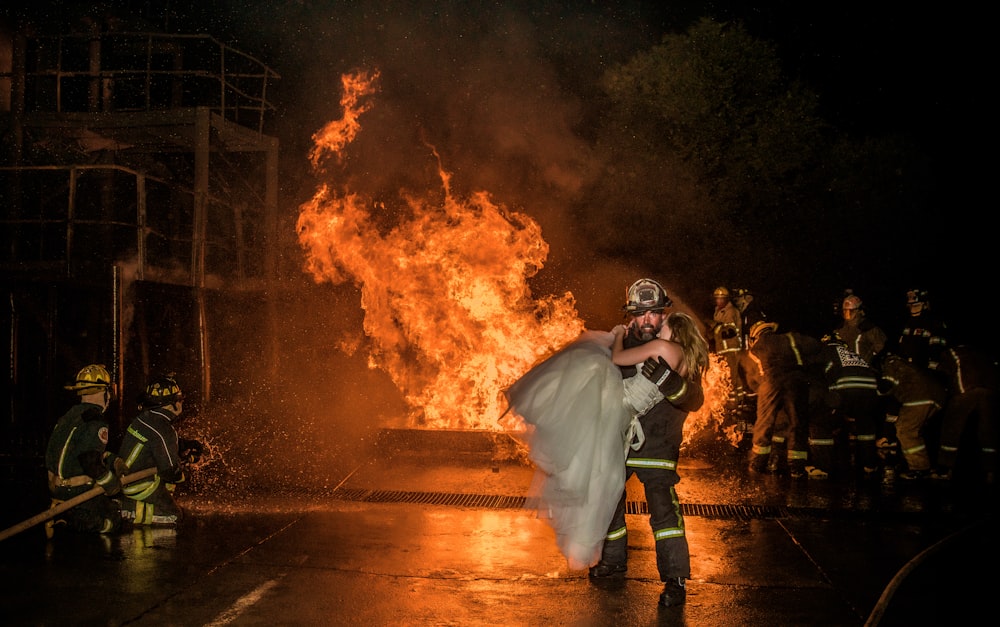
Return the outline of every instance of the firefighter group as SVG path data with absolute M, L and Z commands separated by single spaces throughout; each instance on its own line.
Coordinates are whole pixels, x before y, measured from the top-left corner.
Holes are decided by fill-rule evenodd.
M 905 292 L 908 314 L 897 337 L 890 337 L 877 323 L 867 318 L 862 298 L 848 290 L 837 304 L 839 323 L 821 338 L 784 328 L 766 315 L 749 290 L 718 287 L 713 294 L 715 306 L 708 333 L 709 345 L 729 372 L 730 392 L 725 404 L 726 419 L 744 427 L 744 442 L 749 439 L 748 468 L 751 475 L 784 474 L 796 479 L 821 480 L 843 476 L 884 481 L 970 481 L 994 485 L 1000 417 L 997 391 L 1000 369 L 994 356 L 980 347 L 953 341 L 945 324 L 933 313 L 927 291 L 919 288 Z M 45 526 L 49 537 L 61 526 L 85 532 L 114 533 L 126 525 L 175 526 L 184 515 L 171 493 L 185 478 L 185 465 L 197 462 L 203 452 L 200 442 L 179 437 L 176 427 L 183 410 L 184 395 L 173 375 L 156 378 L 145 387 L 136 416 L 127 427 L 117 451 L 109 450 L 109 425 L 104 415 L 113 393 L 112 377 L 104 366 L 94 363 L 81 369 L 68 387 L 80 400 L 55 423 L 45 457 L 53 508 Z
M 79 532 L 116 533 L 126 525 L 175 527 L 184 515 L 173 496 L 174 487 L 185 480 L 185 465 L 197 462 L 203 452 L 201 442 L 178 437 L 176 426 L 183 411 L 184 396 L 173 374 L 155 378 L 147 385 L 139 401 L 139 411 L 122 436 L 117 452 L 109 450 L 109 425 L 104 414 L 111 400 L 114 385 L 109 371 L 102 364 L 91 364 L 81 369 L 67 388 L 80 398 L 56 423 L 49 439 L 45 457 L 51 501 L 50 516 L 45 522 L 46 535 L 51 538 L 62 527 Z
M 907 290 L 905 305 L 909 312 L 897 337 L 890 337 L 878 324 L 867 318 L 862 297 L 847 289 L 837 306 L 840 323 L 820 338 L 781 327 L 777 321 L 769 320 L 748 290 L 719 287 L 714 292 L 715 310 L 708 324 L 711 347 L 729 371 L 731 391 L 725 405 L 726 420 L 747 425 L 744 440 L 749 439 L 748 468 L 751 475 L 785 474 L 797 479 L 822 480 L 839 477 L 880 480 L 884 483 L 967 480 L 993 486 L 996 474 L 998 434 L 998 383 L 1000 368 L 994 356 L 983 348 L 953 341 L 946 324 L 933 313 L 926 289 Z

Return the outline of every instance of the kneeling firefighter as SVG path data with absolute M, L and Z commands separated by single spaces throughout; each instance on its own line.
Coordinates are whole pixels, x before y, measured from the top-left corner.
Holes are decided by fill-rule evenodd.
M 123 465 L 106 447 L 109 440 L 109 425 L 104 415 L 112 396 L 113 384 L 108 370 L 101 364 L 92 364 L 80 369 L 73 383 L 64 387 L 79 396 L 79 402 L 68 410 L 57 422 L 48 440 L 45 461 L 53 508 L 100 486 L 104 492 L 69 509 L 62 517 L 48 521 L 45 527 L 47 536 L 52 537 L 56 524 L 64 524 L 74 531 L 87 532 L 111 533 L 119 531 L 121 520 L 117 502 L 111 498 L 121 490 L 121 477 L 124 473 Z
M 123 488 L 124 500 L 121 514 L 137 525 L 176 525 L 184 515 L 173 495 L 176 485 L 185 480 L 183 462 L 195 462 L 201 456 L 202 446 L 198 441 L 179 438 L 175 425 L 182 415 L 184 395 L 172 374 L 152 380 L 145 389 L 140 402 L 140 413 L 133 419 L 124 435 L 119 454 L 131 473 L 154 467 L 158 470 L 152 477 L 131 483 Z

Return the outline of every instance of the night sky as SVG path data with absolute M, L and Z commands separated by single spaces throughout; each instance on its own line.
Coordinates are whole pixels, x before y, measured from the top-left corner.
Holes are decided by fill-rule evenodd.
M 830 247 L 838 254 L 800 260 L 797 274 L 774 268 L 774 285 L 742 285 L 741 266 L 767 264 L 768 257 L 734 260 L 732 272 L 716 282 L 754 289 L 779 320 L 812 331 L 832 321 L 830 306 L 844 288 L 853 288 L 865 299 L 870 315 L 891 331 L 904 314 L 905 289 L 916 284 L 931 290 L 937 311 L 964 330 L 976 323 L 981 302 L 991 300 L 993 257 L 984 222 L 992 200 L 984 188 L 992 160 L 978 144 L 990 137 L 986 120 L 986 20 L 951 3 L 950 16 L 912 3 L 694 2 L 631 1 L 621 2 L 341 2 L 310 0 L 204 0 L 200 2 L 105 2 L 133 28 L 207 33 L 266 62 L 282 76 L 273 95 L 280 108 L 277 133 L 282 143 L 282 202 L 290 213 L 315 190 L 305 160 L 312 133 L 338 115 L 339 74 L 358 68 L 378 66 L 384 78 L 383 108 L 371 121 L 393 130 L 371 138 L 381 160 L 356 170 L 372 187 L 412 183 L 415 177 L 401 165 L 424 158 L 428 141 L 441 149 L 458 185 L 491 191 L 497 198 L 536 216 L 552 246 L 552 276 L 541 277 L 542 288 L 573 291 L 590 326 L 608 326 L 617 320 L 599 313 L 622 296 L 626 283 L 619 264 L 608 279 L 586 254 L 586 243 L 574 240 L 560 208 L 574 202 L 574 189 L 591 174 L 586 134 L 580 128 L 601 72 L 660 41 L 665 33 L 681 33 L 698 17 L 741 21 L 752 35 L 774 43 L 789 75 L 801 79 L 821 95 L 821 112 L 830 123 L 855 136 L 902 134 L 928 155 L 935 178 L 926 204 L 904 215 L 883 217 L 878 224 L 906 224 L 901 233 L 857 223 L 857 237 Z M 0 9 L 8 26 L 26 17 L 48 28 L 82 14 L 99 15 L 94 2 L 15 2 Z M 675 286 L 683 299 L 710 316 L 712 284 Z M 689 256 L 674 242 L 677 259 Z M 634 270 L 656 276 L 656 267 Z M 813 269 L 804 281 L 801 267 Z

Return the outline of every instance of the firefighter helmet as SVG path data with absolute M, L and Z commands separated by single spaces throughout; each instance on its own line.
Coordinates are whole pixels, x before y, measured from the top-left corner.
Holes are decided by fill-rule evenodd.
M 857 310 L 862 308 L 863 304 L 862 300 L 857 296 L 852 294 L 849 295 L 843 300 L 842 307 L 843 310 Z
M 648 311 L 662 311 L 673 304 L 663 288 L 656 280 L 644 278 L 633 283 L 627 290 L 627 299 L 624 307 L 625 311 L 631 314 L 637 314 Z
M 826 334 L 821 337 L 821 343 L 832 346 L 846 346 L 846 343 L 840 336 L 835 333 L 831 334 Z
M 159 407 L 169 405 L 177 402 L 183 400 L 184 396 L 174 377 L 173 373 L 165 376 L 159 377 L 150 382 L 145 389 L 142 399 L 142 407 Z
M 911 289 L 906 292 L 908 305 L 921 304 L 926 304 L 928 301 L 928 293 L 926 290 L 918 289 Z
M 78 395 L 83 396 L 109 389 L 112 384 L 110 375 L 105 366 L 98 364 L 92 364 L 84 367 L 77 374 L 74 381 L 71 385 L 63 386 L 68 390 L 75 391 Z
M 730 291 L 728 288 L 720 286 L 714 290 L 713 295 L 714 298 L 730 298 Z
M 755 344 L 762 335 L 775 332 L 779 325 L 775 322 L 767 322 L 762 320 L 755 322 L 751 327 L 748 336 L 750 345 Z

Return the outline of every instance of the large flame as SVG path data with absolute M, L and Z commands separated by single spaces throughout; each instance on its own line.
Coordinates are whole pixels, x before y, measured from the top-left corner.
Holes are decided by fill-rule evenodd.
M 427 147 L 436 160 L 441 189 L 400 193 L 408 210 L 387 230 L 381 205 L 353 190 L 321 185 L 312 199 L 301 206 L 297 234 L 307 256 L 307 270 L 317 282 L 341 283 L 351 281 L 360 288 L 370 367 L 386 370 L 410 407 L 407 426 L 497 430 L 504 411 L 502 390 L 537 362 L 578 336 L 584 329 L 572 294 L 534 298 L 526 281 L 544 266 L 549 250 L 538 225 L 531 217 L 498 204 L 484 190 L 462 199 L 451 192 L 450 177 L 433 147 Z M 342 118 L 331 122 L 315 135 L 310 159 L 317 173 L 327 156 L 343 164 L 342 154 L 361 130 L 360 115 L 370 109 L 378 73 L 358 73 L 343 76 Z M 698 429 L 717 419 L 710 401 L 692 422 Z M 720 396 L 709 381 L 708 398 Z
M 409 427 L 498 429 L 497 418 L 503 414 L 501 391 L 540 358 L 579 335 L 584 326 L 577 313 L 572 294 L 534 299 L 526 281 L 542 268 L 549 252 L 538 225 L 529 215 L 509 210 L 493 201 L 485 191 L 468 198 L 456 198 L 450 190 L 450 174 L 437 163 L 442 188 L 421 198 L 411 192 L 404 197 L 409 210 L 390 230 L 376 228 L 370 209 L 379 205 L 353 191 L 322 185 L 312 199 L 301 207 L 298 225 L 299 240 L 307 252 L 307 269 L 318 283 L 353 281 L 361 290 L 365 335 L 370 339 L 369 366 L 386 370 L 411 408 Z M 310 156 L 315 168 L 327 153 L 338 158 L 360 129 L 359 115 L 370 106 L 363 99 L 374 92 L 375 73 L 344 76 L 343 119 L 332 122 L 314 136 L 315 148 Z

